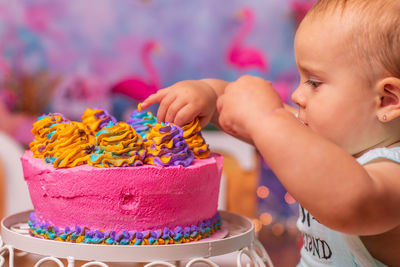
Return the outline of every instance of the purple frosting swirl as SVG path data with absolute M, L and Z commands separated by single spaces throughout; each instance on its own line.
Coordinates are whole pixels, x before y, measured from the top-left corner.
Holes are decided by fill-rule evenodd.
M 111 122 L 114 124 L 118 123 L 117 122 L 116 118 L 109 114 L 109 112 L 105 110 L 100 111 L 102 112 L 95 113 L 94 117 L 97 119 L 101 120 L 101 121 L 98 126 L 98 129 L 100 129 L 106 126 Z
M 150 131 L 151 126 L 153 126 L 157 121 L 156 117 L 150 112 L 140 112 L 136 110 L 131 113 L 131 114 L 127 122 L 133 128 L 134 128 L 137 133 L 141 135 L 142 138 L 145 138 L 146 134 Z
M 174 124 L 165 124 L 164 127 L 159 128 L 159 132 L 165 135 L 161 139 L 160 144 L 152 144 L 151 147 L 153 150 L 157 146 L 159 150 L 156 155 L 152 154 L 152 150 L 148 154 L 153 157 L 153 162 L 158 165 L 161 165 L 165 167 L 172 166 L 182 165 L 186 167 L 192 163 L 194 159 L 194 154 L 190 149 L 183 136 L 183 130 L 178 126 Z M 168 143 L 172 139 L 173 144 L 172 148 L 168 148 L 164 143 Z M 160 157 L 165 157 L 169 158 L 169 162 L 163 162 Z

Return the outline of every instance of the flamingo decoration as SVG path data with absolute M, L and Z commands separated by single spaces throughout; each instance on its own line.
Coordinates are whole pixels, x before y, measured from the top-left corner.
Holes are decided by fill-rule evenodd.
M 143 66 L 147 72 L 149 77 L 149 81 L 147 81 L 141 77 L 131 76 L 126 77 L 117 83 L 111 88 L 111 92 L 115 94 L 121 94 L 129 97 L 137 101 L 141 101 L 145 99 L 150 95 L 156 92 L 160 88 L 161 84 L 159 76 L 150 58 L 151 53 L 157 50 L 159 46 L 155 41 L 148 41 L 142 46 L 141 61 Z
M 304 1 L 294 0 L 291 2 L 291 6 L 292 12 L 293 13 L 296 24 L 297 25 L 299 25 L 301 21 L 302 21 L 306 14 L 312 7 L 314 5 L 315 1 L 311 0 Z
M 269 67 L 267 62 L 261 50 L 255 47 L 249 46 L 244 46 L 243 43 L 245 39 L 251 31 L 254 25 L 254 12 L 249 8 L 244 8 L 239 11 L 238 15 L 243 21 L 242 27 L 237 34 L 233 39 L 228 50 L 227 57 L 227 61 L 234 67 L 241 71 L 252 68 L 258 69 L 260 71 L 264 72 L 268 71 Z

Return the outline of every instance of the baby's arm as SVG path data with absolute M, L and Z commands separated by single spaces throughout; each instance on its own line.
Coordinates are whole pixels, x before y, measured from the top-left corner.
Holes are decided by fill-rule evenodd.
M 310 211 L 320 222 L 333 229 L 343 232 L 360 235 L 371 235 L 385 232 L 400 224 L 400 181 L 399 177 L 400 169 L 399 165 L 393 162 L 384 161 L 362 166 L 350 155 L 337 145 L 315 133 L 285 111 L 282 110 L 256 123 L 252 122 L 251 136 L 255 144 L 286 188 L 301 205 Z
M 172 122 L 181 126 L 192 121 L 195 117 L 199 117 L 201 126 L 204 127 L 210 122 L 219 129 L 219 115 L 216 109 L 216 104 L 217 98 L 223 94 L 225 89 L 229 82 L 217 79 L 203 79 L 201 80 L 189 80 L 176 83 L 169 87 L 159 90 L 157 93 L 150 96 L 140 104 L 143 109 L 144 109 L 156 103 L 160 103 L 157 115 L 158 122 Z M 284 108 L 294 114 L 296 113 L 296 109 L 286 104 Z M 239 136 L 235 136 L 247 142 L 252 142 Z
M 293 197 L 319 221 L 328 227 L 346 233 L 361 235 L 371 235 L 385 232 L 400 224 L 400 181 L 399 177 L 400 169 L 399 165 L 392 162 L 383 161 L 369 164 L 363 167 L 347 152 L 334 143 L 316 133 L 297 119 L 291 113 L 286 110 L 270 84 L 260 79 L 246 76 L 227 87 L 223 96 L 219 99 L 217 104 L 220 115 L 219 119 L 221 127 L 230 132 L 237 133 L 251 138 L 256 146 L 278 178 Z
M 385 232 L 398 225 L 400 221 L 398 208 L 400 204 L 400 181 L 399 176 L 400 170 L 399 165 L 391 162 L 384 162 L 372 164 L 363 167 L 350 155 L 337 145 L 315 133 L 284 110 L 280 110 L 258 122 L 252 122 L 251 138 L 278 178 L 295 199 L 323 224 L 331 228 L 342 232 L 359 235 L 371 235 Z

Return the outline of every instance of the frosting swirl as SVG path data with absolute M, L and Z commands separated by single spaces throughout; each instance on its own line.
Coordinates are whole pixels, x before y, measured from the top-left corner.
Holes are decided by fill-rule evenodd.
M 183 132 L 183 136 L 190 149 L 193 153 L 195 158 L 203 159 L 204 158 L 208 158 L 210 151 L 208 144 L 207 145 L 205 141 L 201 134 L 201 127 L 199 123 L 199 119 L 196 117 L 192 122 L 182 127 Z
M 33 141 L 29 145 L 34 157 L 40 158 L 44 158 L 46 153 L 48 149 L 47 147 L 48 143 L 48 136 L 51 132 L 50 128 L 56 124 L 69 122 L 62 114 L 58 113 L 48 113 L 50 114 L 40 116 L 37 121 L 33 125 L 33 129 L 32 127 L 31 133 L 35 136 Z
M 82 123 L 88 127 L 91 131 L 96 132 L 100 130 L 102 128 L 107 125 L 111 122 L 115 124 L 116 122 L 117 124 L 117 120 L 105 110 L 101 109 L 95 109 L 87 108 L 84 113 L 81 119 L 82 119 Z
M 52 113 L 39 117 L 37 122 L 33 124 L 32 132 L 35 136 L 30 145 L 34 157 L 44 159 L 47 163 L 52 164 L 56 167 L 72 167 L 84 164 L 99 167 L 126 166 L 137 166 L 145 164 L 159 165 L 164 167 L 180 165 L 187 167 L 193 162 L 194 158 L 207 158 L 210 152 L 209 148 L 200 132 L 201 128 L 197 118 L 182 128 L 174 124 L 156 123 L 156 117 L 150 112 L 134 111 L 127 122 L 119 122 L 106 111 L 99 109 L 93 109 L 87 108 L 82 118 L 82 122 L 70 121 L 61 114 L 57 113 Z
M 137 134 L 133 128 L 128 124 L 124 122 L 120 122 L 116 124 L 110 123 L 101 130 L 96 133 L 97 146 L 95 151 L 90 156 L 88 163 L 90 165 L 98 167 L 123 166 L 134 166 L 143 165 L 143 160 L 145 156 L 145 150 L 143 147 L 143 142 L 141 136 Z
M 134 110 L 131 114 L 127 122 L 130 126 L 134 128 L 137 133 L 140 134 L 143 139 L 145 138 L 150 129 L 157 121 L 156 117 L 150 112 L 141 112 L 138 110 Z
M 48 163 L 53 163 L 53 166 L 58 168 L 67 167 L 72 167 L 87 163 L 90 153 L 94 150 L 95 140 L 93 135 L 87 131 L 87 129 L 81 122 L 70 122 L 66 123 L 62 123 L 54 124 L 49 128 L 51 132 L 47 136 L 48 141 L 47 150 L 45 156 L 45 161 Z
M 170 166 L 182 165 L 186 167 L 192 163 L 194 159 L 194 155 L 185 141 L 182 129 L 176 125 L 171 123 L 156 123 L 151 129 L 147 135 L 147 139 L 145 141 L 145 145 L 147 150 L 147 154 L 145 159 L 145 163 L 155 165 L 160 165 L 165 167 Z
M 86 228 L 75 225 L 75 227 L 69 226 L 62 228 L 51 224 L 47 222 L 40 222 L 33 211 L 29 216 L 28 224 L 30 233 L 34 236 L 52 240 L 76 243 L 101 244 L 104 245 L 161 245 L 185 243 L 199 240 L 208 237 L 221 228 L 222 221 L 218 212 L 212 218 L 199 222 L 198 224 L 184 227 L 178 226 L 173 229 L 167 228 L 141 231 L 131 230 L 123 230 L 119 232 L 113 231 L 108 231 Z

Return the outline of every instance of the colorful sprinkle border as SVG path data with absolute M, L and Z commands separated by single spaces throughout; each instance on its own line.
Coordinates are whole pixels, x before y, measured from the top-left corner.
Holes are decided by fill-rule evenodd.
M 30 228 L 30 234 L 35 237 L 52 240 L 76 243 L 98 244 L 111 245 L 161 245 L 185 243 L 199 240 L 208 237 L 221 228 L 222 224 L 221 218 L 218 212 L 210 219 L 201 222 L 196 225 L 188 226 L 183 228 L 179 226 L 172 230 L 167 228 L 155 230 L 141 231 L 128 231 L 124 230 L 120 232 L 99 230 L 90 230 L 89 228 L 76 226 L 74 228 L 66 227 L 62 229 L 56 226 L 53 226 L 48 223 L 38 221 L 34 212 L 32 212 L 29 217 L 28 224 Z

